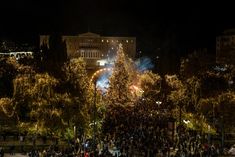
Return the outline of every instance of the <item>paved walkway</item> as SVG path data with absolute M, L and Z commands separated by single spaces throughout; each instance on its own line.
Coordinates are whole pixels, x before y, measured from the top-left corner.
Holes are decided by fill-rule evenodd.
M 19 153 L 15 153 L 14 155 L 11 155 L 7 153 L 6 154 L 5 152 L 4 157 L 29 157 L 27 155 L 23 155 Z

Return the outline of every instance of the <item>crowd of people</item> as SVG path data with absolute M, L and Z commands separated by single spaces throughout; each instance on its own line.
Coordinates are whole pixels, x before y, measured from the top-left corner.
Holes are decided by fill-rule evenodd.
M 128 109 L 120 107 L 113 109 L 112 110 L 107 117 L 104 126 L 105 126 L 103 132 L 105 136 L 101 139 L 104 139 L 102 149 L 107 150 L 111 149 L 112 150 L 118 149 L 120 154 L 127 157 L 131 156 L 156 157 L 154 156 L 168 157 L 173 156 L 194 157 L 213 157 L 218 156 L 219 152 L 219 148 L 213 144 L 208 145 L 205 139 L 196 132 L 185 129 L 176 130 L 169 128 L 169 123 L 173 122 L 172 120 L 165 110 L 161 110 L 155 105 L 149 106 L 147 107 L 143 105 L 139 104 L 132 108 Z
M 105 121 L 103 133 L 104 133 L 104 142 L 109 143 L 109 147 L 116 147 L 120 152 L 124 156 L 129 156 L 134 154 L 140 156 L 153 156 L 156 154 L 162 153 L 165 156 L 170 155 L 170 148 L 174 145 L 172 137 L 173 137 L 173 132 L 170 132 L 168 126 L 169 119 L 162 109 L 161 113 L 157 110 L 156 105 L 149 106 L 147 107 L 140 104 L 132 108 L 127 109 L 120 106 L 112 109 L 112 112 L 110 112 Z
M 183 127 L 176 128 L 172 125 L 170 128 L 168 123 L 174 124 L 174 122 L 167 113 L 167 111 L 159 109 L 159 107 L 155 105 L 146 106 L 139 104 L 134 107 L 123 107 L 121 106 L 113 108 L 107 115 L 103 125 L 104 126 L 100 137 L 97 136 L 95 146 L 93 139 L 87 140 L 84 138 L 74 142 L 69 147 L 63 148 L 59 148 L 55 146 L 52 146 L 44 150 L 38 150 L 34 149 L 28 153 L 28 157 L 76 157 L 93 157 L 94 153 L 101 157 L 117 156 L 122 157 L 217 157 L 219 153 L 219 146 L 212 144 L 208 144 L 208 141 L 201 135 L 197 132 L 188 130 Z
M 4 157 L 4 151 L 2 147 L 0 147 L 0 157 Z

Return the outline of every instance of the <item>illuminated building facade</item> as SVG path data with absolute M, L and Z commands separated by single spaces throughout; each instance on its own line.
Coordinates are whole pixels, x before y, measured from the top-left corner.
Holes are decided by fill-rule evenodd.
M 123 47 L 124 51 L 130 58 L 134 58 L 135 57 L 136 49 L 136 38 L 134 37 L 114 37 L 100 36 L 100 35 L 89 32 L 88 33 L 80 34 L 77 36 L 62 36 L 62 40 L 66 43 L 67 53 L 67 55 L 69 59 L 77 57 L 83 57 L 87 64 L 87 67 L 92 69 L 93 68 L 98 66 L 104 66 L 108 64 L 112 64 L 117 51 L 118 45 L 121 43 Z M 40 46 L 45 45 L 49 45 L 50 36 L 48 35 L 41 35 L 40 38 Z
M 18 44 L 12 41 L 4 40 L 1 42 L 0 43 L 0 57 L 15 57 L 16 59 L 17 60 L 23 58 L 33 58 L 34 50 L 35 48 L 26 43 L 20 44 L 18 42 Z
M 228 30 L 224 31 L 222 35 L 217 37 L 216 40 L 216 61 L 217 63 L 226 64 L 234 64 L 235 62 L 235 29 L 230 29 L 232 30 Z
M 4 53 L 0 53 L 0 57 L 15 57 L 16 59 L 17 60 L 21 58 L 28 57 L 29 58 L 33 58 L 33 52 L 32 51 L 22 52 L 24 51 L 20 52 L 12 52 Z

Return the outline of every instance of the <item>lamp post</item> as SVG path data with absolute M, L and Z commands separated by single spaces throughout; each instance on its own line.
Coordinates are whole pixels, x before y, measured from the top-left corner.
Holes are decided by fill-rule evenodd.
M 93 149 L 94 157 L 96 157 L 96 134 L 95 136 L 96 132 L 96 100 L 97 90 L 96 83 L 97 85 L 97 80 L 95 80 L 94 85 L 94 95 L 93 110 Z
M 181 142 L 182 128 L 182 104 L 179 104 L 179 131 L 178 129 L 179 133 L 178 131 L 179 137 L 179 149 L 181 152 L 181 144 L 182 140 Z
M 76 153 L 76 127 L 75 125 L 73 129 L 74 135 L 74 153 Z
M 156 101 L 156 103 L 158 106 L 159 108 L 159 104 L 160 105 L 163 103 L 160 101 Z

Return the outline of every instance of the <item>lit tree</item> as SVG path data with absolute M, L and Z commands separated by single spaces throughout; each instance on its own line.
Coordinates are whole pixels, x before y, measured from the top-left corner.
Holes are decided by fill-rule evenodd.
M 161 80 L 162 80 L 160 76 L 157 74 L 155 74 L 150 71 L 145 71 L 144 73 L 140 75 L 139 80 L 141 89 L 142 89 L 144 94 L 142 95 L 146 97 L 149 95 L 155 95 L 159 93 L 161 89 Z
M 8 97 L 4 98 L 1 99 L 1 108 L 7 117 L 9 117 L 9 125 L 10 123 L 10 122 L 15 121 L 14 126 L 10 126 L 14 128 L 15 128 L 20 121 L 25 121 L 29 116 L 29 108 L 30 96 L 31 93 L 29 93 L 31 86 L 31 84 L 32 80 L 30 76 L 35 72 L 30 68 L 32 67 L 24 66 L 19 66 L 18 64 L 14 64 L 18 66 L 17 67 L 18 74 L 15 79 L 11 82 L 13 82 L 13 92 L 12 97 Z
M 168 97 L 169 100 L 176 105 L 186 104 L 187 102 L 187 92 L 186 94 L 187 89 L 186 88 L 180 79 L 175 75 L 166 75 L 165 78 L 167 83 L 172 89 L 172 90 L 169 96 Z
M 199 109 L 199 105 L 198 103 L 201 97 L 201 80 L 194 76 L 189 78 L 188 78 L 185 83 L 187 90 L 186 92 L 188 97 L 188 105 L 185 107 L 187 107 L 187 111 L 190 112 L 196 113 L 200 112 Z
M 120 126 L 120 125 L 124 124 L 123 119 L 123 115 L 124 117 L 126 113 L 131 113 L 131 111 L 133 107 L 133 99 L 130 87 L 133 80 L 130 80 L 131 75 L 128 70 L 129 67 L 130 69 L 131 64 L 125 55 L 121 44 L 120 44 L 117 52 L 117 56 L 114 65 L 112 74 L 109 80 L 110 85 L 105 96 L 105 102 L 107 110 L 106 111 L 105 117 L 103 121 L 102 130 L 104 134 L 104 135 L 111 134 L 112 137 L 117 131 L 115 128 Z
M 137 103 L 141 104 L 147 108 L 150 106 L 158 106 L 158 110 L 159 109 L 163 106 L 166 107 L 163 99 L 163 91 L 161 87 L 162 79 L 158 74 L 155 74 L 150 71 L 146 71 L 140 74 L 139 75 L 139 80 L 137 85 L 138 89 L 137 91 L 139 94 L 139 98 Z M 162 104 L 163 102 L 164 104 Z M 158 104 L 159 103 L 161 104 Z
M 62 102 L 64 106 L 63 119 L 71 129 L 73 126 L 77 126 L 80 131 L 87 133 L 89 132 L 88 127 L 89 129 L 88 125 L 90 120 L 89 110 L 91 107 L 92 99 L 93 101 L 92 96 L 93 96 L 89 81 L 86 70 L 86 65 L 83 59 L 82 58 L 78 58 L 76 59 L 72 59 L 66 63 L 63 69 L 63 70 L 65 74 L 65 80 L 64 84 L 63 89 L 65 89 L 64 94 L 65 99 Z
M 37 74 L 31 67 L 27 66 L 22 66 L 18 69 L 19 73 L 14 80 L 14 94 L 12 99 L 13 105 L 16 109 L 15 114 L 19 122 L 19 126 L 22 130 L 32 134 L 42 134 L 46 135 L 47 134 L 54 135 L 61 131 L 61 117 L 60 119 L 61 109 L 59 105 L 58 106 L 59 97 L 57 93 L 55 92 L 55 88 L 58 83 L 56 79 L 48 75 L 47 73 L 43 74 Z
M 235 91 L 228 91 L 223 93 L 218 96 L 217 101 L 218 106 L 215 106 L 217 111 L 217 113 L 216 117 L 220 117 L 222 118 L 221 121 L 223 123 L 225 130 L 223 131 L 228 132 L 234 132 L 235 128 L 235 123 L 234 121 L 235 117 L 234 113 L 235 109 Z
M 205 51 L 200 50 L 198 51 L 194 51 L 194 52 L 189 54 L 186 58 L 182 58 L 181 60 L 180 67 L 180 77 L 185 79 L 185 80 L 192 77 L 199 76 L 209 69 L 210 67 L 214 65 L 214 57 L 205 52 Z
M 55 134 L 56 130 L 60 131 L 59 127 L 61 127 L 60 118 L 60 106 L 56 105 L 59 99 L 57 95 L 54 91 L 55 87 L 58 83 L 58 82 L 55 78 L 51 77 L 47 74 L 37 74 L 30 66 L 26 66 L 18 65 L 17 68 L 17 75 L 15 79 L 14 77 L 13 84 L 13 96 L 10 98 L 1 98 L 1 104 L 2 110 L 6 115 L 10 117 L 14 117 L 18 122 L 14 125 L 18 125 L 22 131 L 26 131 L 32 134 L 46 134 L 48 133 Z M 8 109 L 11 108 L 11 111 Z
M 202 131 L 204 132 L 208 132 L 209 124 L 207 120 L 204 117 L 200 109 L 200 102 L 199 104 L 201 97 L 200 92 L 201 88 L 201 84 L 200 80 L 195 77 L 189 78 L 186 80 L 180 80 L 176 75 L 172 75 L 172 76 L 167 75 L 165 76 L 167 84 L 171 87 L 171 90 L 168 96 L 168 100 L 173 106 L 173 115 L 177 120 L 179 116 L 179 124 L 184 125 L 186 123 L 182 123 L 182 119 L 186 120 L 185 119 L 190 121 L 191 127 L 190 125 L 186 125 L 186 127 L 188 127 L 194 130 Z M 211 126 L 211 132 L 213 128 Z
M 12 82 L 15 77 L 16 77 L 17 73 L 17 69 L 19 66 L 19 65 L 16 60 L 12 57 L 8 58 L 0 58 L 0 97 L 11 97 L 13 92 L 13 84 Z
M 117 53 L 117 57 L 114 65 L 113 72 L 110 78 L 110 85 L 108 89 L 106 98 L 108 103 L 108 105 L 124 105 L 130 104 L 131 100 L 131 96 L 130 87 L 131 83 L 130 82 L 130 76 L 128 70 L 128 68 L 127 59 L 125 55 L 121 44 L 120 43 Z
M 16 70 L 18 70 L 18 74 L 14 80 L 13 79 L 14 89 L 12 100 L 14 107 L 15 105 L 16 111 L 15 116 L 17 117 L 18 121 L 24 122 L 28 120 L 30 116 L 29 115 L 32 100 L 32 93 L 31 91 L 33 87 L 34 78 L 36 73 L 30 66 L 21 66 Z
M 64 77 L 62 76 L 60 81 L 46 73 L 42 74 L 37 73 L 29 66 L 22 66 L 17 64 L 13 64 L 18 73 L 16 77 L 13 81 L 13 93 L 11 98 L 2 98 L 0 101 L 0 105 L 1 113 L 5 114 L 7 117 L 11 117 L 17 119 L 18 125 L 22 131 L 26 131 L 32 134 L 63 135 L 68 127 L 71 131 L 75 125 L 83 132 L 87 131 L 90 115 L 88 114 L 91 106 L 92 96 L 90 85 L 86 72 L 85 62 L 80 58 L 71 60 L 63 67 Z
M 31 90 L 33 100 L 31 106 L 30 116 L 32 121 L 34 121 L 33 126 L 33 128 L 32 128 L 34 132 L 43 133 L 49 133 L 52 135 L 58 135 L 58 131 L 59 133 L 63 127 L 61 120 L 61 117 L 62 109 L 59 103 L 59 97 L 57 93 L 55 93 L 55 88 L 58 83 L 56 79 L 52 77 L 47 74 L 36 74 L 35 77 L 35 82 L 32 89 Z

